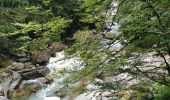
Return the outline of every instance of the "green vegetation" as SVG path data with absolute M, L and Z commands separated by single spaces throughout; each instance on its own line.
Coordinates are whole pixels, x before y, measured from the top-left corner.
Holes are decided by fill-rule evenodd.
M 155 98 L 154 100 L 168 100 L 170 97 L 170 87 L 162 85 L 158 85 L 156 89 Z
M 57 41 L 70 42 L 69 39 L 73 40 L 66 50 L 66 54 L 69 56 L 73 54 L 79 54 L 86 64 L 85 67 L 78 72 L 73 73 L 71 80 L 78 81 L 85 77 L 91 81 L 93 81 L 97 78 L 103 79 L 104 77 L 115 76 L 122 73 L 129 73 L 139 79 L 146 78 L 149 85 L 149 87 L 154 87 L 154 84 L 160 83 L 158 88 L 148 92 L 157 100 L 167 100 L 170 94 L 169 83 L 166 79 L 170 74 L 170 25 L 170 0 L 117 0 L 118 5 L 116 14 L 112 19 L 112 25 L 114 21 L 120 24 L 119 36 L 111 35 L 106 27 L 107 16 L 105 14 L 110 8 L 109 6 L 112 0 L 0 0 L 0 59 L 2 67 L 6 67 L 11 61 L 11 55 L 13 52 L 20 51 L 31 52 L 35 50 L 42 50 L 49 47 L 50 44 Z M 139 66 L 144 66 L 147 62 L 139 60 L 139 57 L 150 53 L 155 53 L 154 57 L 161 57 L 163 64 L 154 69 L 166 70 L 167 73 L 150 72 L 146 72 L 140 69 Z M 139 85 L 130 88 L 139 93 L 136 93 L 139 100 L 143 100 L 147 96 L 148 88 Z M 106 83 L 100 84 L 103 90 L 115 88 L 117 89 L 124 90 L 126 86 L 119 86 L 123 84 L 113 83 Z M 114 43 L 113 41 L 121 41 L 122 47 L 117 51 L 112 51 L 108 48 Z M 107 39 L 111 41 L 107 46 L 109 47 L 100 45 L 101 39 Z M 85 90 L 83 86 L 79 86 L 71 90 L 74 92 L 81 92 Z M 132 58 L 136 59 L 132 63 L 128 60 Z M 125 70 L 125 66 L 131 66 Z M 5 71 L 2 68 L 0 72 Z M 145 91 L 137 91 L 143 89 Z M 105 33 L 104 35 L 100 33 Z

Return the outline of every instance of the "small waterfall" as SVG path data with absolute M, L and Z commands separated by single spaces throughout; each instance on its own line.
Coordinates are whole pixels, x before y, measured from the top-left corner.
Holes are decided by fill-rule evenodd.
M 53 79 L 54 81 L 52 83 L 38 91 L 37 93 L 31 95 L 28 100 L 60 100 L 60 98 L 55 96 L 54 92 L 60 90 L 64 85 L 62 83 L 63 80 L 69 77 L 69 75 L 70 74 L 66 73 L 63 75 L 62 76 L 59 72 L 63 70 L 66 71 L 64 70 L 68 71 L 73 70 L 78 70 L 82 68 L 83 68 L 83 62 L 80 57 L 74 57 L 69 59 L 65 59 L 64 51 L 60 52 L 58 52 L 56 53 L 56 57 L 52 57 L 47 65 L 47 66 L 50 70 L 50 72 L 49 76 L 54 78 Z

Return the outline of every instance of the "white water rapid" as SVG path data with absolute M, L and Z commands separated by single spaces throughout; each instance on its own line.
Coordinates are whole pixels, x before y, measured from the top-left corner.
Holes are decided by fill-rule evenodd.
M 60 98 L 55 96 L 53 96 L 55 91 L 59 90 L 60 89 L 64 86 L 62 83 L 62 82 L 64 79 L 69 77 L 69 74 L 68 73 L 64 74 L 64 75 L 59 72 L 65 70 L 63 71 L 77 70 L 81 69 L 83 66 L 83 62 L 80 57 L 75 57 L 74 59 L 74 57 L 69 59 L 65 59 L 64 51 L 60 52 L 58 52 L 56 53 L 56 57 L 54 57 L 50 58 L 50 60 L 47 66 L 50 70 L 50 72 L 49 76 L 54 78 L 53 79 L 54 81 L 46 87 L 45 87 L 37 92 L 36 94 L 32 94 L 29 98 L 28 100 L 60 100 Z
M 82 59 L 79 57 L 74 57 L 69 59 L 65 59 L 64 51 L 56 53 L 56 57 L 50 58 L 49 64 L 46 66 L 50 69 L 50 73 L 49 76 L 56 76 L 52 79 L 54 80 L 53 83 L 44 88 L 40 90 L 35 94 L 31 95 L 29 99 L 27 100 L 61 100 L 61 98 L 55 96 L 55 92 L 58 91 L 60 91 L 64 86 L 62 83 L 62 81 L 70 76 L 70 74 L 69 73 L 65 73 L 61 75 L 60 71 L 65 70 L 63 71 L 67 71 L 72 70 L 77 71 L 84 67 L 84 65 Z M 101 92 L 99 87 L 93 84 L 88 84 L 87 86 L 88 92 L 81 94 L 74 98 L 74 100 L 102 100 L 110 100 L 110 98 L 103 97 L 99 94 L 107 95 L 111 93 L 106 91 L 105 92 Z M 113 1 L 110 6 L 111 6 L 111 8 L 108 12 L 107 16 L 108 18 L 106 22 L 107 23 L 106 26 L 110 31 L 106 33 L 110 33 L 113 35 L 119 35 L 119 24 L 115 22 L 114 23 L 113 25 L 111 24 L 112 20 L 111 18 L 116 14 L 117 9 L 117 4 L 115 0 L 113 0 Z M 122 46 L 120 42 L 118 41 L 117 41 L 110 46 L 109 50 L 114 51 L 118 51 L 121 47 Z M 100 45 L 104 47 L 107 47 L 110 40 L 104 39 L 103 38 L 100 42 Z M 103 80 L 96 79 L 96 81 L 100 81 L 103 82 Z M 67 100 L 69 99 L 65 99 L 63 100 Z

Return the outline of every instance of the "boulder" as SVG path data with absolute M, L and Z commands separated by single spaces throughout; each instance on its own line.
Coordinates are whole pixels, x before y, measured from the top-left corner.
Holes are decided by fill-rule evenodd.
M 17 88 L 18 88 L 22 80 L 21 76 L 16 72 L 13 72 L 13 76 L 12 74 L 11 78 L 8 78 L 0 85 L 3 86 L 1 90 L 2 90 L 4 96 L 7 97 L 8 97 L 8 93 L 13 91 Z
M 36 69 L 36 66 L 28 62 L 29 63 L 25 63 L 24 65 L 24 69 Z
M 48 75 L 50 72 L 50 70 L 46 67 L 44 67 L 40 66 L 40 69 L 37 71 L 40 73 L 44 76 Z
M 55 57 L 56 56 L 56 52 L 62 51 L 63 50 L 65 46 L 60 42 L 56 42 L 52 43 L 50 47 L 47 49 L 43 50 L 39 52 L 32 52 L 32 58 L 31 56 L 32 62 L 33 64 L 46 65 L 44 64 L 48 63 L 50 57 Z
M 24 69 L 24 64 L 22 63 L 18 63 L 16 62 L 14 63 L 7 68 L 14 71 L 18 71 Z
M 14 91 L 14 89 L 18 88 L 22 80 L 22 78 L 18 73 L 14 72 L 12 78 L 8 80 L 10 81 L 6 83 L 8 83 L 8 87 L 9 89 L 7 90 L 12 91 Z
M 38 67 L 40 68 L 32 69 L 28 69 L 20 71 L 18 72 L 21 74 L 22 78 L 26 80 L 35 79 L 40 77 L 44 77 L 50 72 L 48 68 L 46 67 Z
M 54 52 L 59 52 L 63 50 L 65 46 L 60 42 L 55 42 L 51 44 L 51 48 L 52 47 Z
M 56 53 L 54 49 L 51 47 L 50 46 L 47 50 L 51 58 L 52 57 L 56 57 Z
M 40 87 L 41 87 L 46 84 L 46 82 L 50 81 L 48 79 L 44 77 L 42 77 L 32 80 L 23 80 L 19 87 L 19 89 L 22 89 L 36 85 Z
M 48 51 L 47 50 L 43 50 L 39 52 L 33 52 L 32 55 L 32 63 L 35 64 L 46 65 L 44 64 L 48 63 L 50 56 Z
M 38 91 L 41 87 L 39 84 L 33 84 L 31 85 L 21 89 L 16 89 L 15 91 L 11 92 L 9 92 L 9 97 L 13 99 L 14 100 L 27 100 L 29 96 L 33 93 Z

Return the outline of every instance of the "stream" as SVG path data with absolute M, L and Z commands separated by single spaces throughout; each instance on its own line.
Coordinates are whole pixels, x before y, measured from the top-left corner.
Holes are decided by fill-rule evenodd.
M 48 62 L 47 66 L 50 70 L 50 72 L 49 76 L 54 78 L 53 79 L 54 81 L 50 84 L 40 90 L 36 93 L 31 95 L 28 100 L 60 100 L 60 98 L 55 96 L 53 96 L 55 91 L 59 90 L 65 85 L 62 85 L 62 82 L 64 79 L 69 77 L 69 74 L 65 73 L 63 74 L 65 75 L 61 75 L 59 72 L 63 70 L 68 70 L 66 71 L 74 70 L 78 70 L 82 68 L 83 66 L 83 62 L 80 57 L 71 58 L 69 59 L 65 59 L 64 51 L 61 52 L 57 52 L 56 55 L 56 57 L 54 57 L 50 58 L 49 63 Z
M 64 70 L 65 71 L 77 71 L 84 67 L 83 60 L 79 57 L 75 57 L 67 59 L 65 59 L 64 51 L 60 52 L 58 52 L 56 53 L 56 57 L 51 57 L 49 61 L 49 62 L 46 67 L 47 67 L 50 69 L 50 73 L 49 76 L 53 78 L 53 82 L 50 84 L 46 86 L 45 86 L 40 90 L 34 94 L 31 95 L 28 100 L 61 100 L 61 99 L 61 98 L 56 96 L 55 93 L 56 91 L 60 91 L 64 86 L 62 83 L 64 79 L 69 78 L 70 74 L 64 72 L 63 74 L 59 73 Z M 101 93 L 100 91 L 92 91 L 90 92 L 85 93 L 78 95 L 80 96 L 75 97 L 74 100 L 100 100 L 98 99 L 97 99 Z M 111 27 L 111 19 L 107 19 L 108 21 L 106 25 L 106 26 L 110 31 L 110 33 L 114 35 L 118 35 L 119 25 L 119 24 L 114 22 L 114 23 Z M 110 5 L 112 6 L 110 10 L 108 10 L 108 17 L 109 18 L 109 16 L 114 16 L 116 12 L 117 3 L 113 0 L 112 4 Z M 110 48 L 112 50 L 119 50 L 121 47 L 121 43 L 116 41 Z M 94 84 L 90 84 L 86 87 L 90 89 L 95 89 L 100 90 L 98 86 L 95 86 Z M 104 39 L 101 41 L 100 45 L 105 46 L 111 41 Z M 107 98 L 99 97 L 103 100 L 108 100 Z M 63 97 L 62 100 L 70 100 L 66 97 L 64 99 Z M 97 80 L 95 81 L 103 81 L 101 80 L 95 79 Z M 34 81 L 36 81 L 35 79 Z

